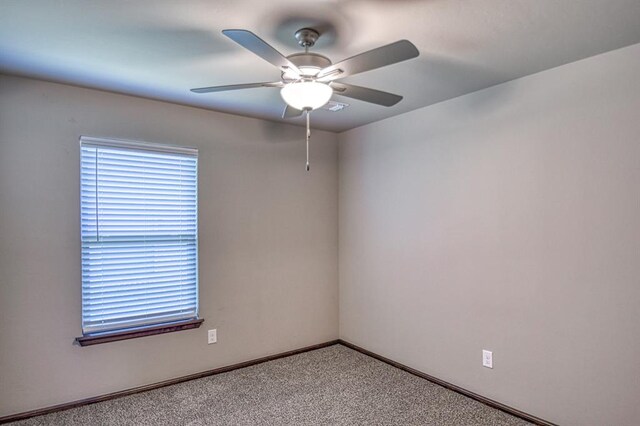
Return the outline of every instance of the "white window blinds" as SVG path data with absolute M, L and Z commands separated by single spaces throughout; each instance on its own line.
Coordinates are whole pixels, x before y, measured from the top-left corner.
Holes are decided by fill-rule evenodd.
M 82 250 L 82 313 L 83 333 L 88 334 L 196 318 L 198 306 L 197 289 L 197 150 L 186 148 L 107 140 L 83 137 L 81 141 L 81 224 Z

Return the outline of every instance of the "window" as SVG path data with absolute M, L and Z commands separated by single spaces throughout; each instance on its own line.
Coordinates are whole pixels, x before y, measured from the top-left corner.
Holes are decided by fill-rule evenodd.
M 85 337 L 77 339 L 82 345 L 87 336 L 103 335 L 119 332 L 131 335 L 147 328 L 158 330 L 165 326 L 173 328 L 179 323 L 197 319 L 198 310 L 197 223 L 197 149 L 82 137 L 80 141 L 81 153 L 81 227 L 82 249 L 82 329 Z

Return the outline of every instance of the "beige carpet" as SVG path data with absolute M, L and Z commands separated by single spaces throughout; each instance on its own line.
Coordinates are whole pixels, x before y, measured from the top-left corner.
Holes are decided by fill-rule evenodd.
M 528 423 L 340 345 L 329 347 L 213 376 L 134 395 L 17 422 L 12 425 L 258 425 L 524 425 Z

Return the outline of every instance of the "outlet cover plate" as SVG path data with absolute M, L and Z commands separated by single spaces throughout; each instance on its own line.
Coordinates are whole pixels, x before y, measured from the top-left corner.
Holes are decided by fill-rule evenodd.
M 482 358 L 482 365 L 485 367 L 493 369 L 492 355 L 492 351 L 484 350 L 482 352 L 483 357 Z
M 210 329 L 212 330 L 208 330 L 208 344 L 213 344 L 217 342 L 217 329 Z

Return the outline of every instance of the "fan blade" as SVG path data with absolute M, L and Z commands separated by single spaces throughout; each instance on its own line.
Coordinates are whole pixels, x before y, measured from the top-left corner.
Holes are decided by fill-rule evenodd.
M 262 83 L 258 83 L 240 84 L 232 85 L 216 86 L 199 88 L 189 89 L 195 93 L 208 93 L 226 91 L 242 89 L 262 87 L 280 87 L 284 84 L 280 82 L 264 82 Z
M 419 51 L 412 43 L 407 40 L 400 40 L 400 41 L 368 51 L 349 58 L 325 68 L 318 73 L 318 79 L 322 81 L 328 81 L 379 68 L 413 58 L 419 56 Z
M 395 105 L 403 99 L 403 97 L 398 95 L 373 89 L 369 88 L 352 85 L 340 82 L 341 83 L 331 83 L 331 87 L 334 89 L 334 93 L 338 95 L 352 98 L 371 103 L 388 107 Z
M 280 68 L 284 71 L 290 70 L 300 75 L 300 71 L 295 64 L 294 64 L 274 48 L 263 40 L 253 33 L 247 30 L 232 29 L 222 30 L 223 34 L 250 51 L 259 56 L 268 62 Z
M 283 111 L 282 116 L 283 119 L 299 117 L 303 114 L 303 111 L 299 110 L 296 109 L 288 105 L 286 105 Z

